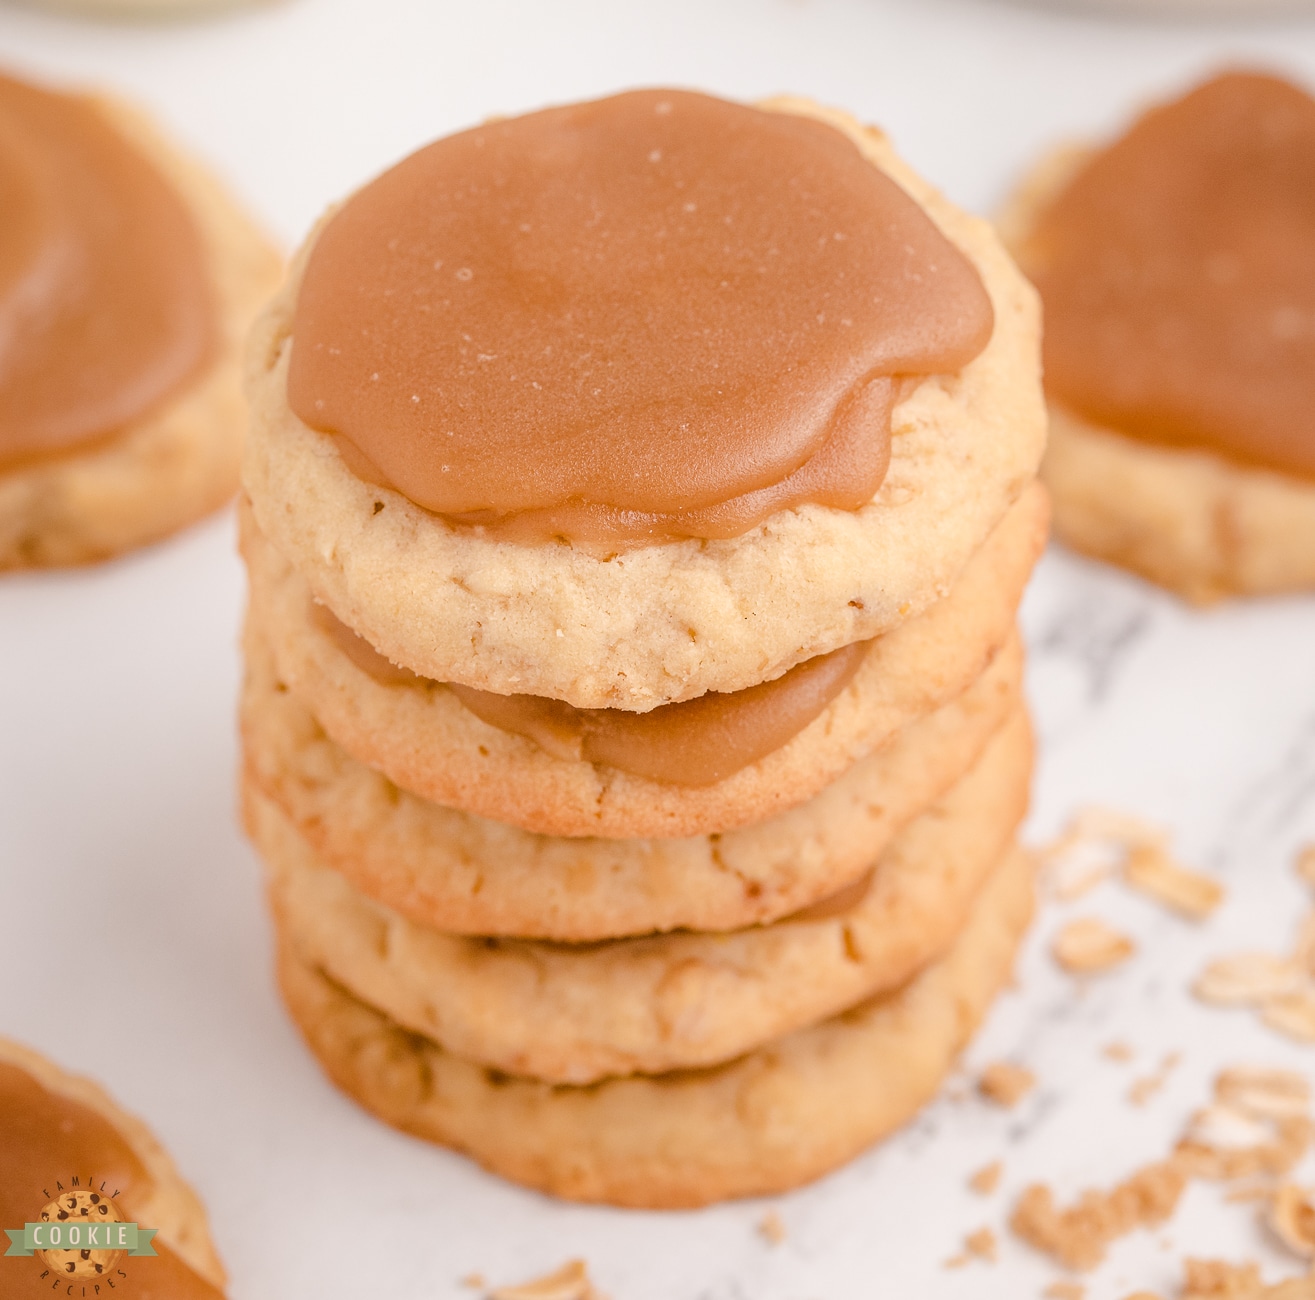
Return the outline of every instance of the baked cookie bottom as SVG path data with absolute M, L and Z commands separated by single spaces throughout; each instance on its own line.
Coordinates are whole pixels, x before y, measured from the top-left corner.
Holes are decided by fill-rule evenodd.
M 408 1030 L 422 1034 L 458 1056 L 507 1073 L 574 1085 L 632 1073 L 650 1074 L 719 1064 L 902 984 L 945 952 L 962 928 L 979 889 L 1012 841 L 1027 807 L 1033 745 L 1025 712 L 1020 709 L 993 740 L 972 771 L 904 829 L 855 887 L 817 909 L 770 925 L 721 934 L 687 932 L 577 946 L 452 936 L 418 925 L 368 900 L 322 862 L 270 804 L 262 804 L 253 820 L 281 942 L 303 960 Z
M 424 801 L 356 761 L 328 738 L 308 710 L 274 673 L 258 637 L 248 637 L 247 679 L 243 695 L 244 787 L 252 831 L 257 794 L 275 803 L 321 858 L 362 892 L 426 927 L 457 933 L 582 941 L 676 929 L 726 930 L 775 920 L 838 892 L 864 874 L 897 832 L 943 793 L 972 766 L 1019 700 L 1023 653 L 1016 634 L 975 684 L 949 705 L 910 724 L 808 802 L 761 823 L 721 834 L 661 839 L 563 838 L 538 834 Z
M 1071 548 L 1127 568 L 1197 604 L 1207 604 L 1231 595 L 1257 595 L 1315 589 L 1315 482 L 1244 464 L 1212 452 L 1153 445 L 1089 423 L 1052 402 L 1050 443 L 1040 472 L 1053 497 L 1055 534 Z
M 215 177 L 166 139 L 145 115 L 120 101 L 97 96 L 97 105 L 120 133 L 133 143 L 175 187 L 193 215 L 208 257 L 219 314 L 217 354 L 197 377 L 158 409 L 103 440 L 55 457 L 0 470 L 0 570 L 87 564 L 160 540 L 217 509 L 237 491 L 246 414 L 241 385 L 241 356 L 248 326 L 281 279 L 282 259 Z
M 953 949 L 905 987 L 714 1069 L 612 1079 L 587 1087 L 556 1086 L 513 1077 L 470 1063 L 401 1028 L 283 947 L 277 967 L 285 1001 L 309 1046 L 333 1082 L 386 1122 L 419 1136 L 458 1149 L 501 1176 L 568 1199 L 655 1208 L 698 1206 L 725 1199 L 782 1192 L 825 1174 L 901 1126 L 931 1097 L 1007 978 L 1032 910 L 1033 865 L 1026 853 L 1013 851 L 991 877 Z
M 1049 514 L 1045 490 L 1033 483 L 974 555 L 949 593 L 920 616 L 872 642 L 853 680 L 820 715 L 783 746 L 712 786 L 691 788 L 663 784 L 608 767 L 554 757 L 530 740 L 482 722 L 441 684 L 383 684 L 361 668 L 314 619 L 311 591 L 242 511 L 242 547 L 251 579 L 251 621 L 268 644 L 279 673 L 344 751 L 422 798 L 544 834 L 575 836 L 682 836 L 725 831 L 766 819 L 807 800 L 910 721 L 929 713 L 968 689 L 1012 634 L 1015 613 L 1033 566 L 1045 543 Z
M 197 1195 L 180 1174 L 169 1155 L 142 1121 L 123 1109 L 99 1085 L 86 1077 L 73 1075 L 32 1050 L 16 1042 L 0 1037 L 0 1063 L 15 1066 L 35 1079 L 46 1091 L 67 1099 L 100 1115 L 115 1129 L 137 1157 L 146 1173 L 149 1186 L 125 1191 L 122 1203 L 127 1217 L 158 1230 L 158 1239 L 197 1275 L 221 1292 L 226 1283 L 225 1273 L 210 1235 L 206 1213 Z M 17 1261 L 6 1261 L 0 1265 L 0 1277 L 4 1277 L 4 1269 Z M 139 1275 L 140 1285 L 150 1280 Z M 41 1207 L 33 1205 L 33 1214 Z
M 780 100 L 766 107 L 818 117 L 850 137 L 862 153 L 904 187 L 979 270 L 995 311 L 995 330 L 985 350 L 957 374 L 927 378 L 894 411 L 891 464 L 885 483 L 870 504 L 851 512 L 810 505 L 778 512 L 739 539 L 687 540 L 596 558 L 560 542 L 534 547 L 482 538 L 350 473 L 330 439 L 300 423 L 287 405 L 286 385 L 295 297 L 313 236 L 294 263 L 292 275 L 253 329 L 247 370 L 252 419 L 243 475 L 260 527 L 335 614 L 389 658 L 426 677 L 508 694 L 522 692 L 559 698 L 579 707 L 647 708 L 713 691 L 735 691 L 775 677 L 802 660 L 889 631 L 945 594 L 960 570 L 1036 472 L 1046 432 L 1039 380 L 1039 317 L 1035 297 L 988 225 L 957 210 L 902 163 L 882 134 L 803 100 Z

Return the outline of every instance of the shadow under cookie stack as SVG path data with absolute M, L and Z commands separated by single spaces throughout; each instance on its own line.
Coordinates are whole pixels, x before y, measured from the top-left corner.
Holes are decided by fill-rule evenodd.
M 1005 979 L 1031 911 L 1031 865 L 1015 844 L 1033 763 L 1015 611 L 1046 534 L 1045 492 L 1033 481 L 1043 442 L 1035 299 L 985 224 L 961 214 L 902 165 L 881 134 L 800 100 L 747 108 L 685 92 L 645 91 L 486 125 L 425 148 L 361 190 L 316 231 L 252 338 L 242 547 L 251 578 L 242 715 L 245 819 L 267 869 L 284 999 L 312 1050 L 336 1084 L 390 1124 L 467 1153 L 504 1176 L 570 1198 L 661 1208 L 778 1191 L 819 1176 L 895 1129 L 930 1098 Z

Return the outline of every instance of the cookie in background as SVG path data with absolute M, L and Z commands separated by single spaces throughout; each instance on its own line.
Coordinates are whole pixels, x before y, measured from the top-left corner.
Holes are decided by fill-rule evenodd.
M 998 223 L 1006 241 L 1041 293 L 1045 309 L 1044 362 L 1052 431 L 1041 476 L 1052 492 L 1056 534 L 1074 548 L 1133 570 L 1199 604 L 1223 597 L 1315 588 L 1315 102 L 1303 89 L 1272 75 L 1229 70 L 1137 119 L 1120 139 L 1102 148 L 1064 146 L 1042 160 L 1010 200 Z
M 257 308 L 279 282 L 282 259 L 215 178 L 162 134 L 143 112 L 101 94 L 62 93 L 0 73 L 0 570 L 95 562 L 163 538 L 220 507 L 236 490 L 245 418 L 240 378 L 241 345 Z

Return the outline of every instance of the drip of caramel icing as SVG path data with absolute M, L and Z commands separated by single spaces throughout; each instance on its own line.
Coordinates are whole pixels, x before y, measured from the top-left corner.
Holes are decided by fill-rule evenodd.
M 1095 156 L 1040 215 L 1023 251 L 1024 263 L 1045 301 L 1045 380 L 1052 397 L 1097 423 L 1149 442 L 1206 449 L 1283 472 L 1315 477 L 1315 101 L 1296 87 L 1270 76 L 1232 71 L 1214 78 L 1177 101 L 1147 112 L 1120 141 Z
M 528 542 L 555 536 L 605 545 L 742 534 L 771 513 L 806 501 L 853 510 L 869 501 L 885 477 L 897 378 L 957 371 L 985 346 L 994 324 L 991 305 L 976 271 L 908 195 L 837 129 L 813 118 L 744 107 L 694 93 L 657 89 L 483 125 L 425 147 L 358 192 L 324 227 L 310 255 L 296 305 L 287 392 L 292 411 L 312 428 L 337 436 L 353 471 L 453 520 Z
M 57 1196 L 56 1183 L 70 1190 L 76 1177 L 82 1186 L 112 1198 L 122 1218 L 129 1218 L 151 1192 L 151 1178 L 137 1154 L 107 1118 L 82 1103 L 51 1091 L 23 1068 L 0 1061 L 0 1225 L 13 1229 L 37 1218 L 44 1204 Z M 167 1244 L 156 1238 L 153 1244 L 158 1256 L 123 1260 L 112 1271 L 113 1289 L 103 1282 L 99 1294 L 123 1297 L 127 1300 L 223 1300 L 222 1292 L 193 1271 Z M 79 1277 L 58 1283 L 52 1270 L 38 1257 L 0 1259 L 0 1293 L 8 1300 L 29 1300 L 67 1292 L 74 1296 L 93 1295 L 97 1279 Z
M 216 341 L 216 313 L 202 245 L 187 209 L 170 184 L 114 127 L 92 99 L 54 93 L 0 75 L 0 466 L 58 455 L 119 431 L 177 392 L 209 358 Z
M 716 784 L 779 748 L 810 724 L 847 685 L 861 664 L 870 643 L 861 641 L 801 663 L 775 680 L 732 693 L 709 692 L 701 697 L 639 713 L 617 709 L 580 709 L 558 700 L 525 694 L 501 695 L 454 683 L 447 684 L 464 706 L 488 725 L 529 738 L 554 757 L 602 764 L 664 784 L 699 788 Z M 394 665 L 322 605 L 314 606 L 316 622 L 359 667 L 385 685 L 419 685 L 426 681 L 407 669 Z

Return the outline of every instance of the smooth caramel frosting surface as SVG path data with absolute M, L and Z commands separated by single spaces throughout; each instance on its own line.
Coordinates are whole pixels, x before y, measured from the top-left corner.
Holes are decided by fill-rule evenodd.
M 992 308 L 975 270 L 913 201 L 835 128 L 808 117 L 753 109 L 685 91 L 641 91 L 489 124 L 424 147 L 356 194 L 325 226 L 308 260 L 294 315 L 288 398 L 293 411 L 312 428 L 340 436 L 353 468 L 439 514 L 535 537 L 734 536 L 784 506 L 810 501 L 852 509 L 869 500 L 885 475 L 896 377 L 956 371 L 981 350 L 992 333 Z
M 78 1101 L 49 1090 L 29 1072 L 13 1064 L 0 1061 L 0 1227 L 17 1228 L 37 1220 L 44 1203 L 74 1189 L 76 1177 L 80 1187 L 113 1200 L 116 1218 L 128 1219 L 151 1190 L 151 1177 L 136 1152 L 106 1117 Z M 57 1267 L 37 1257 L 0 1259 L 0 1293 L 8 1300 L 28 1300 L 67 1292 L 74 1296 L 99 1294 L 130 1297 L 134 1300 L 224 1300 L 220 1291 L 189 1268 L 166 1243 L 154 1241 L 157 1257 L 119 1260 L 103 1283 L 93 1277 L 73 1276 L 57 1282 Z
M 558 700 L 526 694 L 502 695 L 449 682 L 448 687 L 468 710 L 490 725 L 529 738 L 553 756 L 569 761 L 597 762 L 664 784 L 694 787 L 713 785 L 781 747 L 813 721 L 847 685 L 861 665 L 870 643 L 858 642 L 799 664 L 779 678 L 734 693 L 711 692 L 690 701 L 660 706 L 644 713 L 609 708 L 580 709 Z M 409 670 L 393 664 L 322 605 L 314 606 L 315 621 L 360 668 L 385 685 L 418 686 L 426 681 Z
M 1044 360 L 1047 390 L 1077 414 L 1132 436 L 1163 444 L 1212 449 L 1238 459 L 1294 474 L 1315 476 L 1315 101 L 1296 87 L 1272 76 L 1233 71 L 1214 78 L 1175 102 L 1149 111 L 1118 142 L 1095 156 L 1041 214 L 1023 249 L 1025 266 L 1042 294 L 1045 310 Z
M 216 312 L 203 247 L 186 206 L 166 179 L 113 125 L 92 99 L 55 93 L 0 75 L 0 465 L 57 455 L 118 431 L 175 393 L 207 361 L 216 342 Z

